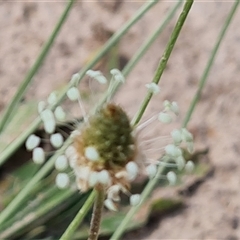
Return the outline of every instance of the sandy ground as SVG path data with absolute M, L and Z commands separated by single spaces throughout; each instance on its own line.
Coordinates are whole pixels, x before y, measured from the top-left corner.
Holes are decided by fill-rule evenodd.
M 240 100 L 240 53 L 240 33 L 239 29 L 240 15 L 239 9 L 221 47 L 200 101 L 194 113 L 189 125 L 190 130 L 194 133 L 196 146 L 206 146 L 210 148 L 209 158 L 216 172 L 200 186 L 193 196 L 186 198 L 187 207 L 183 210 L 170 215 L 146 229 L 135 238 L 140 239 L 226 239 L 231 240 L 240 239 L 240 165 L 239 160 L 240 148 L 239 144 L 240 132 L 239 124 L 240 110 L 238 104 Z M 99 48 L 106 39 L 107 33 L 115 32 L 142 5 L 144 1 L 124 1 L 119 3 L 98 1 L 94 2 L 81 1 L 76 4 L 55 43 L 43 66 L 36 76 L 26 95 L 26 101 L 44 99 L 53 90 L 62 86 L 69 81 L 71 75 L 79 70 Z M 228 12 L 233 4 L 229 1 L 224 2 L 216 1 L 208 2 L 196 1 L 187 20 L 160 84 L 161 94 L 155 96 L 147 110 L 146 115 L 161 109 L 163 99 L 176 100 L 181 108 L 181 115 L 174 127 L 179 126 L 194 94 L 211 50 Z M 59 2 L 1 1 L 0 6 L 0 110 L 4 107 L 15 92 L 27 71 L 32 65 L 42 45 L 51 32 L 65 6 L 65 2 Z M 174 25 L 173 20 L 129 76 L 126 84 L 116 96 L 115 101 L 125 107 L 130 115 L 134 115 L 146 91 L 145 84 L 151 81 L 157 65 Z M 130 58 L 149 34 L 156 28 L 169 7 L 173 6 L 173 2 L 163 1 L 155 6 L 123 39 L 119 47 L 121 55 Z

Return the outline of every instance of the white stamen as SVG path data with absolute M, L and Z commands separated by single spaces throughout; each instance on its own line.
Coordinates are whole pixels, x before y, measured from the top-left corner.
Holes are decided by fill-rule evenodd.
M 33 152 L 33 158 L 32 156 L 34 163 L 39 164 L 43 164 L 45 160 L 45 154 L 43 149 L 39 147 L 38 147 L 34 149 Z
M 186 171 L 190 173 L 194 170 L 195 165 L 194 165 L 193 161 L 188 161 L 185 166 Z
M 40 101 L 38 104 L 38 112 L 39 114 L 45 109 L 46 105 L 47 104 L 43 101 Z
M 98 161 L 99 159 L 99 154 L 96 148 L 92 146 L 89 146 L 85 148 L 85 154 L 84 154 L 86 158 L 90 160 L 91 161 Z
M 117 211 L 116 205 L 115 205 L 111 199 L 107 199 L 104 201 L 104 205 L 110 210 L 113 211 Z
M 80 74 L 78 73 L 76 73 L 72 75 L 70 82 L 75 85 L 77 84 L 80 79 Z
M 179 113 L 179 108 L 177 103 L 176 102 L 172 102 L 171 105 L 170 110 L 171 108 L 171 111 L 175 113 L 177 116 Z
M 135 195 L 131 195 L 130 200 L 130 204 L 133 206 L 135 206 L 139 204 L 141 200 L 141 195 L 139 194 L 133 194 Z
M 57 134 L 52 134 L 50 137 L 50 141 L 53 147 L 58 148 L 62 146 L 64 140 L 62 135 L 59 133 L 55 133 Z
M 138 167 L 136 163 L 132 161 L 130 162 L 126 165 L 126 169 L 128 173 L 129 179 L 130 180 L 132 181 L 133 180 L 137 177 L 138 171 Z
M 77 177 L 84 180 L 88 180 L 91 172 L 89 167 L 85 166 L 87 167 L 75 167 L 74 170 Z
M 165 149 L 166 153 L 171 156 L 176 157 L 181 156 L 182 154 L 182 152 L 180 148 L 172 144 L 170 144 L 166 146 Z
M 171 105 L 170 101 L 166 100 L 165 100 L 163 104 L 165 109 L 166 111 L 167 109 L 167 111 L 171 109 Z
M 74 169 L 77 162 L 77 156 L 76 149 L 72 146 L 70 146 L 66 149 L 65 154 L 69 160 L 69 164 L 72 169 Z
M 54 119 L 48 121 L 44 121 L 44 123 L 43 121 L 44 127 L 45 132 L 51 134 L 55 131 L 56 123 Z
M 33 134 L 29 136 L 26 142 L 26 149 L 30 151 L 32 150 L 39 145 L 40 141 L 40 138 L 37 136 Z
M 118 82 L 120 82 L 124 83 L 125 81 L 125 79 L 121 72 L 122 71 L 120 71 L 117 69 L 113 69 L 109 72 L 113 75 L 114 79 Z
M 97 182 L 98 184 L 98 172 L 91 172 L 89 175 L 88 182 L 90 187 L 92 187 L 96 185 Z
M 156 165 L 152 164 L 151 164 L 147 166 L 146 169 L 147 174 L 149 177 L 150 178 L 156 177 L 155 176 L 157 172 L 157 168 Z
M 120 201 L 119 192 L 121 188 L 119 185 L 115 185 L 111 186 L 108 190 L 108 193 L 107 198 L 111 199 L 116 202 L 119 201 Z
M 183 156 L 178 156 L 176 159 L 177 167 L 178 165 L 178 170 L 181 170 L 179 171 L 183 170 L 183 169 L 185 165 L 185 158 L 184 160 Z
M 63 171 L 67 169 L 68 167 L 68 161 L 65 155 L 62 155 L 58 156 L 55 162 L 55 168 L 59 171 Z
M 55 181 L 58 188 L 63 189 L 68 187 L 70 182 L 69 176 L 65 173 L 59 173 L 56 177 Z
M 158 118 L 160 122 L 165 123 L 171 123 L 172 122 L 172 118 L 169 114 L 162 112 L 160 112 Z
M 107 79 L 103 76 L 102 72 L 99 71 L 89 70 L 86 72 L 86 76 L 87 75 L 92 78 L 93 78 L 98 81 L 98 82 L 102 84 L 106 84 L 107 83 Z
M 151 82 L 153 83 L 149 83 L 145 85 L 151 93 L 156 94 L 160 92 L 160 90 L 159 86 L 155 83 Z
M 57 101 L 57 96 L 55 92 L 54 92 L 50 93 L 50 94 L 47 100 L 50 105 L 52 105 L 56 103 Z
M 171 133 L 171 135 L 173 139 L 175 144 L 180 144 L 182 141 L 182 134 L 180 130 L 174 129 Z
M 68 98 L 72 101 L 74 101 L 78 100 L 80 95 L 78 89 L 75 87 L 70 88 L 67 92 L 67 94 Z
M 190 142 L 194 141 L 193 140 L 193 136 L 192 135 L 186 128 L 182 128 L 181 130 L 182 134 L 182 137 L 183 141 Z
M 167 173 L 167 178 L 170 184 L 171 185 L 175 185 L 176 183 L 177 178 L 176 174 L 172 171 L 171 171 Z
M 193 142 L 187 142 L 187 151 L 188 149 L 189 153 L 193 153 L 194 151 L 194 146 Z
M 106 184 L 110 183 L 110 176 L 107 170 L 103 170 L 99 172 L 98 175 L 98 182 L 106 185 Z
M 52 111 L 48 109 L 44 109 L 46 110 L 42 111 L 40 115 L 43 122 L 45 131 L 50 134 L 54 132 L 55 131 L 56 123 L 54 117 L 54 115 Z
M 66 114 L 61 106 L 59 106 L 55 109 L 54 114 L 57 120 L 62 121 L 64 121 L 66 117 Z

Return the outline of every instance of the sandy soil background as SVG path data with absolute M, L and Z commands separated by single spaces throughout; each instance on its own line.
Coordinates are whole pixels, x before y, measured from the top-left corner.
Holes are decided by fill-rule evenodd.
M 239 9 L 221 47 L 200 101 L 190 122 L 189 127 L 195 135 L 196 147 L 210 147 L 209 158 L 215 170 L 214 175 L 206 180 L 191 197 L 186 197 L 186 207 L 181 211 L 171 214 L 135 235 L 136 239 L 226 239 L 231 240 L 240 239 L 240 165 L 239 161 L 240 148 L 239 144 L 240 134 L 239 122 L 240 114 L 239 102 L 240 98 L 240 32 L 239 28 L 240 16 Z M 93 53 L 105 42 L 108 33 L 115 32 L 142 5 L 144 1 L 114 1 L 110 2 L 98 1 L 79 1 L 74 7 L 44 64 L 29 88 L 26 97 L 27 101 L 44 99 L 53 90 L 62 86 L 69 81 L 72 74 L 80 70 Z M 194 94 L 211 50 L 216 40 L 217 36 L 232 5 L 231 1 L 196 1 L 193 6 L 167 67 L 160 84 L 161 94 L 154 97 L 147 111 L 146 116 L 160 109 L 164 99 L 177 101 L 181 109 L 181 115 L 174 127 L 179 126 Z M 11 1 L 0 1 L 0 111 L 6 105 L 13 95 L 38 54 L 42 45 L 51 32 L 65 6 L 65 2 Z M 131 116 L 136 112 L 146 91 L 145 84 L 151 81 L 157 65 L 174 25 L 173 20 L 129 76 L 126 84 L 116 96 L 115 101 L 124 106 Z M 129 59 L 139 47 L 144 40 L 158 25 L 167 11 L 175 2 L 163 1 L 158 4 L 136 25 L 129 32 L 120 43 L 120 54 Z

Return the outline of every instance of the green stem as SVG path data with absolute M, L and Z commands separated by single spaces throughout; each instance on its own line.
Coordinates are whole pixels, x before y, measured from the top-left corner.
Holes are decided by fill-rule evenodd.
M 193 3 L 193 0 L 187 0 L 184 5 L 183 10 L 180 16 L 174 29 L 171 37 L 166 47 L 166 49 L 161 60 L 155 75 L 153 82 L 158 83 L 165 67 L 168 59 L 171 53 L 175 43 L 179 35 L 181 29 L 184 23 Z M 141 203 L 138 205 L 134 207 L 133 206 L 114 233 L 111 238 L 111 240 L 116 240 L 120 238 L 124 232 L 127 226 L 133 217 L 134 215 L 140 208 L 143 203 L 147 198 L 154 188 L 159 178 L 165 169 L 165 167 L 163 166 L 159 166 L 158 171 L 155 177 L 151 180 L 149 182 L 143 191 L 141 195 Z M 135 119 L 132 124 L 137 124 L 140 120 L 151 98 L 151 95 L 148 94 L 144 101 L 143 102 L 142 106 Z
M 186 18 L 191 7 L 193 3 L 193 0 L 188 0 L 190 1 L 186 1 L 183 12 L 181 14 L 173 31 L 169 41 L 168 42 L 162 57 L 161 58 L 160 62 L 152 82 L 157 84 L 159 83 L 164 70 L 167 64 L 169 58 L 171 54 L 179 35 Z M 138 112 L 132 121 L 132 125 L 134 125 L 138 124 L 150 101 L 153 95 L 150 91 L 143 101 L 140 107 Z
M 93 190 L 91 194 L 88 198 L 85 203 L 80 210 L 74 219 L 64 233 L 61 237 L 60 240 L 67 240 L 72 239 L 72 237 L 74 233 L 79 226 L 85 216 L 91 207 L 94 201 L 96 194 L 95 190 L 94 192 Z
M 170 21 L 174 15 L 181 4 L 183 0 L 179 0 L 176 4 L 168 13 L 163 21 L 160 25 L 153 33 L 144 43 L 138 50 L 130 60 L 127 64 L 122 71 L 122 74 L 126 77 L 132 70 L 138 62 L 143 56 L 147 51 L 149 48 L 157 38 L 159 35 L 164 29 Z M 100 107 L 101 105 L 107 101 L 107 99 L 108 99 L 112 98 L 117 91 L 121 84 L 122 83 L 119 83 L 115 82 L 113 89 L 110 94 L 111 94 L 109 97 L 109 93 L 106 93 L 100 101 L 100 102 L 96 108 Z
M 2 232 L 1 231 L 0 238 L 1 239 L 8 239 L 13 236 L 11 235 L 14 234 L 15 234 L 20 231 L 25 227 L 32 223 L 46 214 L 56 206 L 62 202 L 68 199 L 73 193 L 73 191 L 72 190 L 68 190 L 64 192 L 64 193 L 57 197 L 51 200 L 46 204 L 44 204 L 35 211 L 29 213 L 24 217 L 20 220 L 16 222 L 12 223 L 11 227 L 8 228 Z
M 92 216 L 90 227 L 89 236 L 88 240 L 97 240 L 98 238 L 101 221 L 101 217 L 104 204 L 105 194 L 105 192 L 103 188 L 99 188 L 101 189 L 95 189 L 96 193 L 96 197 L 94 206 Z
M 60 150 L 49 159 L 46 163 L 36 174 L 28 183 L 18 194 L 2 212 L 1 211 L 0 218 L 0 230 L 3 223 L 8 220 L 8 219 L 14 212 L 34 188 L 35 186 L 53 167 L 57 157 L 63 153 L 69 145 L 72 139 L 68 139 L 64 144 Z
M 120 38 L 139 20 L 149 9 L 155 5 L 158 1 L 147 1 L 137 12 L 119 31 L 114 34 L 102 48 L 101 50 L 90 63 L 85 66 L 79 73 L 80 75 L 80 79 L 79 81 L 83 78 L 87 70 L 93 67 L 110 48 L 119 41 Z M 25 131 L 16 139 L 1 153 L 0 160 L 0 166 L 6 161 L 17 148 L 23 144 L 26 139 L 40 124 L 41 122 L 39 117 L 34 123 L 30 125 L 28 129 Z M 71 84 L 68 85 L 59 95 L 59 97 L 56 103 L 53 107 L 53 108 L 60 104 L 61 102 L 65 97 L 65 95 Z
M 69 1 L 64 11 L 51 35 L 48 40 L 43 47 L 41 52 L 36 61 L 32 67 L 27 74 L 25 78 L 19 87 L 16 93 L 12 99 L 8 106 L 4 112 L 0 123 L 0 133 L 1 133 L 9 122 L 9 119 L 16 108 L 19 102 L 23 96 L 26 91 L 26 90 L 33 78 L 33 77 L 36 73 L 37 72 L 48 53 L 54 41 L 58 34 L 68 15 L 68 14 L 72 7 L 75 0 L 69 0 Z
M 203 89 L 205 85 L 206 81 L 211 69 L 215 59 L 217 53 L 219 49 L 221 43 L 232 20 L 235 13 L 239 4 L 239 0 L 236 0 L 224 24 L 221 30 L 217 39 L 217 41 L 212 51 L 202 76 L 199 82 L 199 85 L 196 93 L 191 103 L 182 125 L 184 127 L 186 127 L 192 115 L 197 103 L 199 100 Z

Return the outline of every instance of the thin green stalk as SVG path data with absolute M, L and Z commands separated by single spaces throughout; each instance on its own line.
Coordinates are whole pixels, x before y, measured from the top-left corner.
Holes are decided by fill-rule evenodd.
M 193 3 L 193 1 L 187 0 L 184 5 L 183 10 L 179 18 L 173 31 L 170 39 L 166 47 L 166 49 L 161 60 L 153 80 L 153 82 L 158 83 L 171 53 L 175 43 L 178 37 L 182 27 L 185 21 Z M 141 195 L 141 203 L 138 205 L 134 207 L 133 206 L 114 233 L 111 238 L 111 240 L 116 240 L 120 238 L 124 232 L 127 226 L 133 217 L 134 215 L 139 209 L 143 203 L 147 198 L 154 188 L 158 180 L 165 168 L 164 166 L 159 166 L 156 176 L 151 180 L 149 182 L 146 186 Z M 143 103 L 134 121 L 133 120 L 133 124 L 137 124 L 140 120 L 152 96 L 148 94 Z
M 138 62 L 140 60 L 150 47 L 167 25 L 173 17 L 177 10 L 180 6 L 182 2 L 182 0 L 179 0 L 176 4 L 168 13 L 163 21 L 160 25 L 147 40 L 143 43 L 138 50 L 130 60 L 127 64 L 122 71 L 122 74 L 126 77 L 132 70 Z M 120 87 L 121 83 L 115 82 L 113 89 L 110 94 L 111 94 L 109 97 L 109 93 L 106 93 L 101 100 L 97 107 L 101 106 L 101 105 L 109 99 L 112 98 L 118 89 Z
M 15 233 L 22 230 L 22 229 L 30 224 L 35 221 L 36 221 L 36 219 L 40 218 L 49 212 L 49 211 L 62 202 L 68 199 L 73 193 L 73 191 L 71 190 L 67 190 L 62 194 L 55 198 L 51 200 L 46 204 L 44 204 L 36 210 L 27 214 L 25 217 L 18 221 L 12 224 L 12 226 L 3 231 L 0 235 L 0 239 L 8 239 Z
M 123 220 L 120 224 L 117 229 L 111 237 L 110 240 L 116 240 L 120 239 L 126 228 L 129 224 L 133 217 L 135 215 L 142 205 L 146 200 L 151 192 L 152 192 L 155 186 L 159 180 L 159 178 L 162 174 L 164 172 L 165 168 L 164 166 L 160 166 L 158 169 L 157 173 L 153 179 L 151 179 L 146 186 L 141 194 L 141 203 L 136 206 L 131 208 Z
M 157 84 L 159 83 L 164 70 L 167 64 L 169 58 L 175 45 L 176 41 L 177 40 L 183 25 L 190 9 L 193 3 L 193 0 L 187 0 L 184 6 L 184 9 L 180 16 L 176 25 L 168 42 L 162 57 L 161 58 L 160 62 L 152 82 Z M 153 95 L 150 91 L 143 101 L 140 107 L 138 112 L 131 123 L 134 125 L 138 124 L 150 101 Z
M 197 103 L 198 102 L 201 95 L 203 89 L 205 85 L 206 81 L 211 69 L 215 59 L 217 53 L 219 49 L 221 43 L 232 20 L 235 13 L 239 4 L 239 0 L 236 0 L 232 7 L 228 16 L 221 30 L 217 39 L 217 41 L 212 51 L 202 76 L 199 82 L 199 85 L 196 93 L 191 103 L 182 125 L 184 127 L 186 127 L 192 115 Z
M 0 230 L 3 223 L 8 220 L 8 219 L 25 199 L 35 186 L 53 167 L 57 157 L 63 153 L 69 145 L 71 140 L 72 139 L 68 139 L 64 144 L 60 150 L 46 162 L 46 163 L 36 174 L 28 183 L 18 194 L 2 212 L 1 211 L 0 218 Z
M 93 67 L 110 48 L 119 41 L 120 38 L 139 20 L 149 9 L 155 5 L 158 1 L 147 1 L 137 12 L 123 27 L 114 34 L 102 48 L 92 61 L 88 64 L 79 72 L 80 76 L 79 82 L 82 78 L 83 78 L 87 70 Z M 1 153 L 0 158 L 0 166 L 6 161 L 17 148 L 21 146 L 29 135 L 37 129 L 41 122 L 40 118 L 39 118 L 34 121 L 34 123 L 29 126 L 27 130 L 26 130 L 16 139 Z M 61 102 L 65 97 L 66 92 L 71 84 L 68 85 L 62 92 L 59 96 L 57 101 L 53 108 L 60 104 Z
M 54 41 L 57 36 L 67 17 L 69 12 L 71 9 L 75 0 L 69 0 L 69 1 L 65 9 L 56 26 L 48 40 L 43 47 L 40 54 L 36 60 L 36 61 L 32 67 L 27 74 L 25 78 L 19 87 L 16 93 L 12 99 L 8 106 L 4 112 L 0 123 L 0 133 L 1 133 L 10 121 L 9 120 L 9 119 L 16 108 L 18 104 L 22 98 L 26 90 L 33 78 L 33 77 L 36 73 L 40 67 L 48 53 Z
M 93 190 L 92 192 L 74 219 L 64 233 L 61 237 L 60 240 L 67 240 L 72 239 L 72 237 L 74 233 L 79 226 L 83 219 L 86 215 L 87 213 L 90 209 L 94 201 L 96 194 L 95 190 L 94 192 Z

